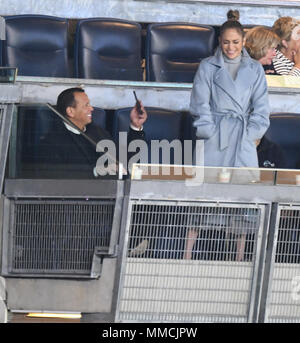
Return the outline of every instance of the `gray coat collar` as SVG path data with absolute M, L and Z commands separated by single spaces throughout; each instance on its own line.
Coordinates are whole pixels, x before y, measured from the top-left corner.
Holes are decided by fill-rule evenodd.
M 232 98 L 232 99 L 240 108 L 242 111 L 242 95 L 246 92 L 248 92 L 248 85 L 253 83 L 252 80 L 255 76 L 251 69 L 253 68 L 255 61 L 251 59 L 245 48 L 243 48 L 242 53 L 241 65 L 238 71 L 236 79 L 234 81 L 228 72 L 225 67 L 224 60 L 221 48 L 219 46 L 216 51 L 214 56 L 209 59 L 209 63 L 213 64 L 219 68 L 214 75 L 214 83 L 218 86 Z
M 215 54 L 210 58 L 210 63 L 220 67 L 224 67 L 224 60 L 221 48 L 219 46 L 216 50 Z M 247 64 L 253 62 L 253 61 L 249 55 L 245 48 L 243 48 L 242 51 L 242 58 L 241 63 L 244 64 L 244 63 Z

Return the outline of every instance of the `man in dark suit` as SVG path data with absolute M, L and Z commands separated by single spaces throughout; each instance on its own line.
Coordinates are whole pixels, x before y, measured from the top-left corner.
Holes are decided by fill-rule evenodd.
M 93 141 L 97 143 L 102 140 L 112 140 L 111 135 L 105 130 L 92 122 L 93 112 L 93 108 L 87 95 L 82 88 L 70 88 L 65 90 L 58 96 L 57 103 L 57 111 L 67 118 L 75 127 L 63 121 L 58 121 L 55 128 L 55 132 L 51 132 L 44 140 L 41 145 L 41 154 L 43 162 L 42 172 L 44 177 L 67 178 L 93 178 L 98 176 L 96 166 L 97 160 L 101 154 L 96 151 L 96 147 L 85 137 L 87 136 Z M 143 125 L 147 118 L 147 113 L 141 103 L 142 114 L 140 116 L 135 105 L 131 111 L 130 116 L 131 124 L 128 133 L 128 142 L 137 139 L 144 140 L 144 136 Z

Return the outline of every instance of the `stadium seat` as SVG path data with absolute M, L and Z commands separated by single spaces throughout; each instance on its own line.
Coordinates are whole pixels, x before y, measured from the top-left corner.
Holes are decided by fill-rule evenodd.
M 93 79 L 124 80 L 139 81 L 143 80 L 141 53 L 141 26 L 137 23 L 129 21 L 117 19 L 97 18 L 80 20 L 77 25 L 75 41 L 75 77 Z
M 195 24 L 181 23 L 157 23 L 148 26 L 146 41 L 146 77 L 147 81 L 165 82 L 181 82 L 192 83 L 199 64 L 202 59 L 213 54 L 215 45 L 215 32 L 213 27 L 209 26 Z
M 72 77 L 71 70 L 68 58 L 68 22 L 66 19 L 49 16 L 37 15 L 18 15 L 6 17 L 6 41 L 3 42 L 3 62 L 5 66 L 12 67 L 18 67 L 18 75 L 29 76 L 56 77 Z
M 92 120 L 94 124 L 102 128 L 107 130 L 108 129 L 107 124 L 107 113 L 104 109 L 96 107 L 92 107 L 94 108 L 92 116 L 93 119 Z
M 300 113 L 272 113 L 270 117 L 270 126 L 265 135 L 269 140 L 279 145 L 283 151 L 285 156 L 287 166 L 286 167 L 290 169 L 294 169 L 299 168 L 300 162 L 300 153 L 299 155 L 300 147 Z
M 166 140 L 170 143 L 174 140 L 178 140 L 182 143 L 183 135 L 183 125 L 184 117 L 182 113 L 174 111 L 153 107 L 146 107 L 148 118 L 144 125 L 145 137 L 148 147 L 148 161 L 154 163 L 151 159 L 151 142 L 156 141 Z M 127 132 L 130 125 L 130 112 L 132 108 L 122 108 L 115 111 L 113 121 L 113 129 L 112 127 L 113 137 L 115 142 L 119 142 L 119 132 Z M 174 157 L 172 153 L 170 163 L 174 163 Z M 163 163 L 161 154 L 159 158 L 159 163 Z

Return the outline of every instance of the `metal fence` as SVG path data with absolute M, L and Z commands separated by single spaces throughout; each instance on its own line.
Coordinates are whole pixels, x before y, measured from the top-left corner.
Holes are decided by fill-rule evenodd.
M 275 226 L 274 238 L 272 244 L 272 251 L 270 267 L 271 271 L 268 281 L 268 287 L 266 309 L 264 321 L 271 322 L 300 322 L 300 206 L 285 205 L 278 205 Z
M 184 202 L 146 201 L 130 201 L 129 218 L 126 228 L 116 321 L 179 322 L 247 322 L 253 320 L 253 311 L 256 294 L 256 284 L 262 232 L 265 213 L 265 205 L 194 202 Z
M 52 278 L 98 278 L 102 285 L 106 285 L 110 272 L 116 280 L 110 284 L 115 290 L 107 290 L 112 299 L 116 322 L 300 322 L 300 246 L 299 239 L 300 205 L 264 202 L 257 203 L 232 201 L 176 200 L 162 200 L 156 195 L 149 199 L 137 197 L 134 188 L 133 197 L 125 197 L 121 186 L 116 198 L 69 198 L 49 199 L 42 194 L 42 198 L 29 198 L 29 190 L 23 189 L 26 198 L 20 198 L 13 182 L 9 182 L 5 189 L 10 197 L 4 197 L 3 214 L 3 275 L 19 279 Z M 113 268 L 101 273 L 103 257 L 108 256 L 118 256 L 118 267 L 116 261 Z M 17 284 L 20 293 L 23 288 L 23 281 Z M 34 290 L 21 296 L 32 297 Z M 94 298 L 95 294 L 89 292 L 90 298 Z M 119 244 L 119 255 L 115 247 Z M 80 287 L 84 288 L 85 282 Z
M 8 239 L 9 248 L 8 253 L 8 268 L 9 274 L 23 276 L 32 274 L 39 275 L 49 275 L 68 274 L 73 276 L 80 275 L 87 275 L 91 273 L 93 257 L 95 249 L 109 250 L 115 204 L 115 200 L 99 200 L 95 201 L 77 200 L 24 200 L 10 200 L 10 233 Z

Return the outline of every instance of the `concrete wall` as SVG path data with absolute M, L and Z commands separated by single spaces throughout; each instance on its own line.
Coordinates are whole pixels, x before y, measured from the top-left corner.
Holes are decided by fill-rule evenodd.
M 61 0 L 59 3 L 55 0 L 28 0 L 24 1 L 14 0 L 0 0 L 0 15 L 7 15 L 30 14 L 40 14 L 71 18 L 106 17 L 112 17 L 132 20 L 140 22 L 156 22 L 179 21 L 218 25 L 222 24 L 226 19 L 226 13 L 230 8 L 239 9 L 240 13 L 240 20 L 242 24 L 259 24 L 272 25 L 275 20 L 279 17 L 289 15 L 300 19 L 300 1 L 281 1 L 277 0 L 269 1 L 232 1 L 226 0 L 222 1 L 210 0 L 212 1 L 190 0 L 99 0 Z
M 0 277 L 0 323 L 4 323 L 7 322 L 7 316 L 6 299 L 6 282 L 4 278 L 2 277 Z
M 179 84 L 147 82 L 109 81 L 101 80 L 66 79 L 23 77 L 17 77 L 17 84 L 13 86 L 19 89 L 21 96 L 20 103 L 48 103 L 55 104 L 58 94 L 65 89 L 70 87 L 81 86 L 85 89 L 93 106 L 108 109 L 114 109 L 131 106 L 135 103 L 132 91 L 136 89 L 138 97 L 143 101 L 144 106 L 150 106 L 163 108 L 172 110 L 185 111 L 189 110 L 190 95 L 192 88 L 192 84 Z M 277 87 L 273 87 L 269 85 L 269 100 L 272 112 L 300 112 L 300 97 L 299 88 Z M 273 76 L 268 79 L 274 78 L 284 78 L 279 76 Z
M 113 299 L 114 281 L 116 269 L 116 259 L 104 259 L 103 264 L 102 276 L 96 280 L 80 280 L 25 278 L 6 278 L 7 296 L 7 307 L 11 310 L 36 311 L 51 311 L 74 312 L 95 312 L 110 313 Z

